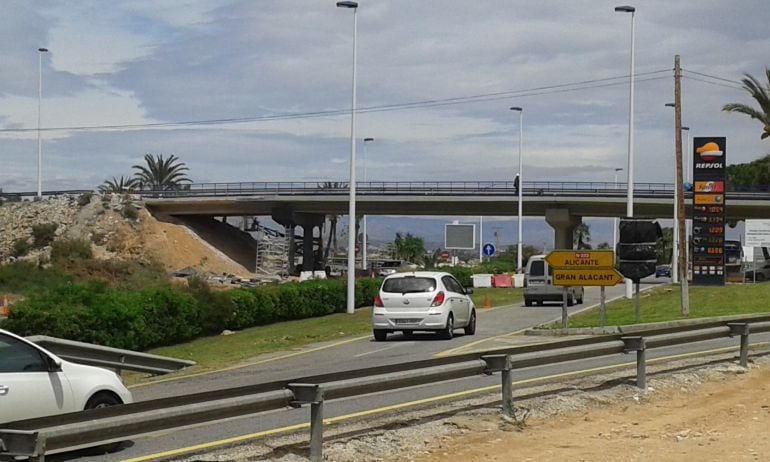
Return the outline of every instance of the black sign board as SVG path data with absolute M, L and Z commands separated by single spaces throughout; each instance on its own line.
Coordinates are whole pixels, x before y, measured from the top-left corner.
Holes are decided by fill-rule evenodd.
M 695 137 L 693 145 L 693 201 L 691 250 L 692 248 L 692 282 L 697 285 L 725 285 L 725 263 L 724 252 L 725 218 L 726 148 L 726 137 Z

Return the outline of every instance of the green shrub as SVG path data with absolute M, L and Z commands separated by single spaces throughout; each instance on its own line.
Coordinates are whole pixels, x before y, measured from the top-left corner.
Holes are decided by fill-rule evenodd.
M 223 329 L 242 329 L 281 321 L 321 316 L 346 310 L 346 283 L 340 280 L 320 280 L 217 292 L 211 290 L 205 282 L 192 277 L 186 289 L 167 285 L 130 290 L 126 290 L 101 282 L 76 283 L 64 282 L 32 294 L 24 301 L 17 303 L 3 327 L 23 335 L 47 335 L 116 347 L 140 350 L 192 340 L 203 334 L 217 333 Z M 356 283 L 356 307 L 371 305 L 382 279 L 358 279 Z M 19 266 L 27 274 L 33 270 L 27 266 Z M 0 272 L 0 286 L 6 273 Z
M 69 261 L 90 259 L 93 257 L 93 253 L 90 242 L 80 239 L 60 239 L 52 243 L 50 257 L 52 262 L 57 263 Z
M 32 229 L 32 233 L 34 241 L 34 245 L 37 249 L 51 244 L 55 237 L 55 233 L 58 227 L 57 223 L 47 223 L 43 224 L 33 225 Z
M 12 247 L 12 255 L 16 257 L 20 257 L 26 255 L 32 247 L 27 238 L 20 238 L 15 240 L 14 241 Z
M 138 219 L 138 211 L 136 207 L 131 204 L 125 204 L 122 210 L 122 216 L 127 219 L 134 220 Z
M 93 194 L 92 192 L 85 192 L 87 193 L 83 193 L 78 197 L 77 202 L 78 206 L 83 207 L 89 204 L 90 204 Z

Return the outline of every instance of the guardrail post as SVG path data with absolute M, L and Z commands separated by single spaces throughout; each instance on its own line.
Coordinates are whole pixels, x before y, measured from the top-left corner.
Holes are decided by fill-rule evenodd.
M 637 351 L 637 387 L 646 390 L 646 343 L 644 337 L 622 337 L 621 339 L 625 345 L 624 353 L 628 353 L 632 351 Z
M 502 371 L 502 410 L 504 415 L 511 418 L 515 417 L 513 401 L 511 363 L 511 356 L 500 354 L 498 355 L 487 355 L 480 358 L 487 363 L 487 367 L 485 373 L 490 375 L 495 372 Z
M 301 407 L 302 404 L 311 404 L 310 451 L 309 461 L 313 462 L 321 462 L 323 458 L 322 455 L 323 447 L 323 390 L 318 384 L 290 383 L 288 387 L 294 395 L 295 400 L 290 403 L 292 407 Z
M 44 462 L 46 444 L 45 437 L 41 437 L 38 431 L 18 430 L 2 430 L 0 433 L 0 460 L 17 460 L 17 457 L 26 457 L 28 461 L 37 462 Z
M 726 323 L 730 329 L 730 337 L 740 335 L 740 355 L 739 364 L 743 367 L 748 367 L 748 353 L 749 339 L 750 327 L 748 323 Z

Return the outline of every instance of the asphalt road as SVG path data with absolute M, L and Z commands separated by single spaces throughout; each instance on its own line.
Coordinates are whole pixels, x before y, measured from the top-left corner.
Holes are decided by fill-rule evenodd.
M 370 335 L 341 341 L 319 344 L 302 350 L 258 357 L 249 364 L 223 371 L 169 379 L 133 388 L 134 398 L 139 401 L 271 381 L 431 358 L 439 356 L 494 349 L 527 341 L 539 342 L 543 340 L 510 335 L 524 329 L 561 318 L 560 304 L 532 307 L 521 305 L 478 310 L 479 315 L 476 336 L 465 336 L 459 329 L 455 338 L 449 341 L 437 339 L 433 334 L 418 334 L 408 337 L 397 334 L 390 335 L 387 342 L 375 342 Z M 305 408 L 221 421 L 210 425 L 200 425 L 138 438 L 117 453 L 102 455 L 90 455 L 82 452 L 53 456 L 47 460 L 109 461 L 139 459 L 145 456 L 225 439 L 308 422 L 310 412 Z M 326 402 L 325 417 L 339 417 L 366 410 L 391 407 L 399 404 L 487 386 L 500 385 L 500 374 L 489 377 L 478 377 L 350 399 Z M 623 355 L 515 371 L 517 379 L 533 378 L 633 361 L 633 357 Z M 599 303 L 599 288 L 586 288 L 584 304 L 568 308 L 571 314 Z M 649 351 L 649 357 L 685 352 L 682 347 Z M 606 300 L 623 296 L 624 286 L 606 288 Z M 669 280 L 652 278 L 642 285 L 643 289 Z M 734 345 L 736 341 L 724 341 L 716 346 Z

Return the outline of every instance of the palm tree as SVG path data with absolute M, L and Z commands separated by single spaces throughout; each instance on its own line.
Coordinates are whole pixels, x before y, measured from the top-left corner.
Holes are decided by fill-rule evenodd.
M 766 74 L 768 82 L 765 87 L 758 79 L 749 74 L 744 74 L 746 78 L 742 79 L 743 87 L 759 104 L 759 110 L 747 105 L 736 103 L 732 103 L 724 105 L 722 110 L 728 112 L 735 112 L 747 115 L 753 119 L 760 121 L 765 126 L 760 139 L 764 139 L 770 136 L 770 69 L 766 68 Z
M 184 183 L 189 183 L 192 181 L 187 177 L 185 172 L 189 170 L 184 163 L 179 161 L 179 158 L 173 155 L 165 160 L 162 154 L 155 156 L 147 154 L 143 157 L 147 165 L 134 165 L 132 168 L 136 169 L 135 177 L 139 184 L 144 189 L 161 190 L 165 191 L 175 189 L 184 186 Z
M 98 187 L 99 192 L 104 193 L 131 193 L 135 192 L 139 184 L 136 178 L 133 178 L 121 176 L 120 178 L 113 177 L 112 180 L 106 180 L 103 184 Z

